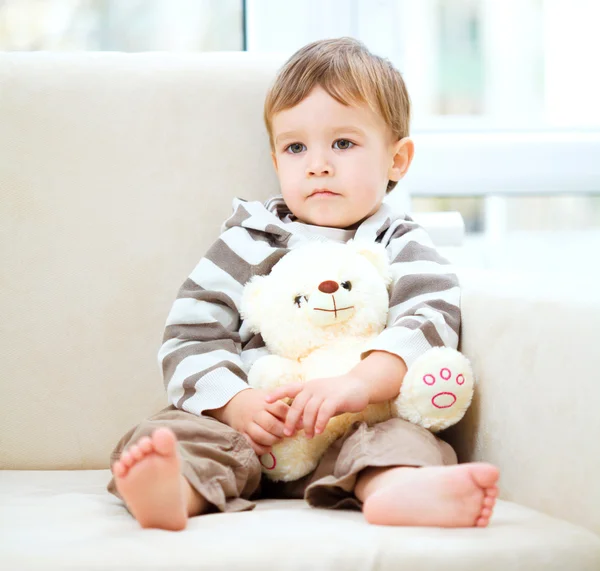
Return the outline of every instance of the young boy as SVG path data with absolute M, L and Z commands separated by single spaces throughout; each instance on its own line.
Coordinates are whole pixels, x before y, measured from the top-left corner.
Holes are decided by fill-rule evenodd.
M 171 405 L 124 436 L 110 458 L 114 477 L 108 489 L 121 498 L 142 527 L 183 530 L 189 517 L 213 511 L 233 511 L 253 508 L 251 497 L 305 497 L 311 506 L 362 509 L 367 522 L 386 525 L 487 526 L 496 499 L 498 471 L 493 465 L 478 463 L 456 465 L 456 456 L 449 445 L 422 428 L 396 418 L 371 427 L 361 424 L 331 446 L 313 473 L 293 483 L 261 482 L 260 456 L 283 437 L 303 428 L 308 438 L 322 430 L 332 415 L 361 411 L 368 405 L 397 397 L 408 366 L 430 346 L 457 346 L 460 321 L 458 280 L 445 261 L 433 248 L 425 232 L 406 216 L 394 214 L 382 199 L 408 171 L 413 155 L 413 142 L 408 138 L 410 103 L 402 77 L 389 62 L 373 55 L 357 40 L 346 38 L 314 42 L 298 51 L 282 68 L 265 101 L 265 119 L 282 196 L 263 203 L 234 200 L 234 214 L 225 222 L 223 233 L 184 283 L 168 317 L 160 359 Z M 309 240 L 348 240 L 353 237 L 381 242 L 387 248 L 394 271 L 388 326 L 359 365 L 341 377 L 312 380 L 304 385 L 283 387 L 270 394 L 247 386 L 246 373 L 253 361 L 266 351 L 260 335 L 252 335 L 243 324 L 238 311 L 242 288 L 252 275 L 267 273 L 286 252 Z M 295 398 L 289 407 L 283 397 Z

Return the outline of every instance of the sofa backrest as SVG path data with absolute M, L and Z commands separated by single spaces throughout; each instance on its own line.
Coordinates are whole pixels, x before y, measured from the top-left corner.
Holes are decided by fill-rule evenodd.
M 262 119 L 263 97 L 282 59 L 239 53 L 193 54 L 49 53 L 0 53 L 0 396 L 0 469 L 86 469 L 107 467 L 110 451 L 126 430 L 167 404 L 156 356 L 167 314 L 180 286 L 230 214 L 232 197 L 265 198 L 277 190 Z

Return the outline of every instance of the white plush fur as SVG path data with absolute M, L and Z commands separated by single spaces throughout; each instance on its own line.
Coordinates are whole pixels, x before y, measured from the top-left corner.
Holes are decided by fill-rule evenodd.
M 385 249 L 380 244 L 351 242 L 346 244 L 314 242 L 292 250 L 275 265 L 269 275 L 254 277 L 245 287 L 240 312 L 251 332 L 260 332 L 271 354 L 258 359 L 250 369 L 248 382 L 255 388 L 271 389 L 281 385 L 344 374 L 359 362 L 367 344 L 383 330 L 386 324 L 389 299 L 390 270 Z M 472 398 L 473 380 L 468 361 L 457 352 L 447 348 L 423 355 L 407 373 L 400 396 L 394 401 L 369 406 L 361 413 L 340 415 L 331 419 L 323 433 L 308 440 L 301 431 L 273 446 L 272 454 L 261 457 L 264 472 L 273 480 L 291 481 L 300 478 L 313 470 L 329 445 L 346 432 L 354 422 L 364 421 L 372 425 L 398 415 L 432 430 L 439 430 L 461 419 Z M 455 393 L 457 388 L 461 393 L 452 406 L 448 406 L 453 399 L 447 393 Z M 454 381 L 460 373 L 464 381 L 460 386 Z M 454 376 L 452 380 L 439 377 L 443 368 L 443 377 Z M 449 365 L 446 358 L 454 359 Z

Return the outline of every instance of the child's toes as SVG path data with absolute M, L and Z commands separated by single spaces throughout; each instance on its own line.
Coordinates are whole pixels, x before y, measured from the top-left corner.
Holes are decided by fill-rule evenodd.
M 113 464 L 112 469 L 112 471 L 115 477 L 122 477 L 126 475 L 127 469 L 121 461 L 117 461 Z
M 136 462 L 140 461 L 143 457 L 144 453 L 138 445 L 133 445 L 129 450 L 131 455 Z
M 139 440 L 137 444 L 140 449 L 146 454 L 151 453 L 149 452 L 153 451 L 153 446 L 152 441 L 149 436 L 144 436 Z
M 496 500 L 495 498 L 487 497 L 485 497 L 483 501 L 483 507 L 489 508 L 493 508 L 495 504 Z
M 124 450 L 120 456 L 120 460 L 126 468 L 130 468 L 135 462 L 135 461 L 130 451 L 131 450 Z

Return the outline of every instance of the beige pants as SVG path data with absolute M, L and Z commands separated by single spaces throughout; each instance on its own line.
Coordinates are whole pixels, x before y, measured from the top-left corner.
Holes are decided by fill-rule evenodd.
M 118 459 L 122 451 L 145 435 L 149 435 L 158 427 L 169 427 L 177 436 L 182 464 L 182 472 L 193 488 L 220 511 L 239 511 L 251 509 L 256 505 L 250 500 L 261 498 L 305 498 L 309 504 L 316 507 L 361 509 L 361 504 L 353 494 L 359 471 L 369 467 L 411 466 L 417 467 L 456 464 L 457 458 L 451 446 L 423 428 L 399 419 L 392 419 L 370 427 L 363 423 L 356 423 L 350 432 L 338 440 L 328 449 L 315 470 L 310 474 L 294 482 L 273 482 L 261 477 L 261 468 L 258 458 L 244 437 L 232 428 L 208 416 L 197 416 L 174 408 L 168 407 L 130 431 L 121 439 L 111 456 L 111 465 Z M 107 490 L 120 498 L 112 479 Z

